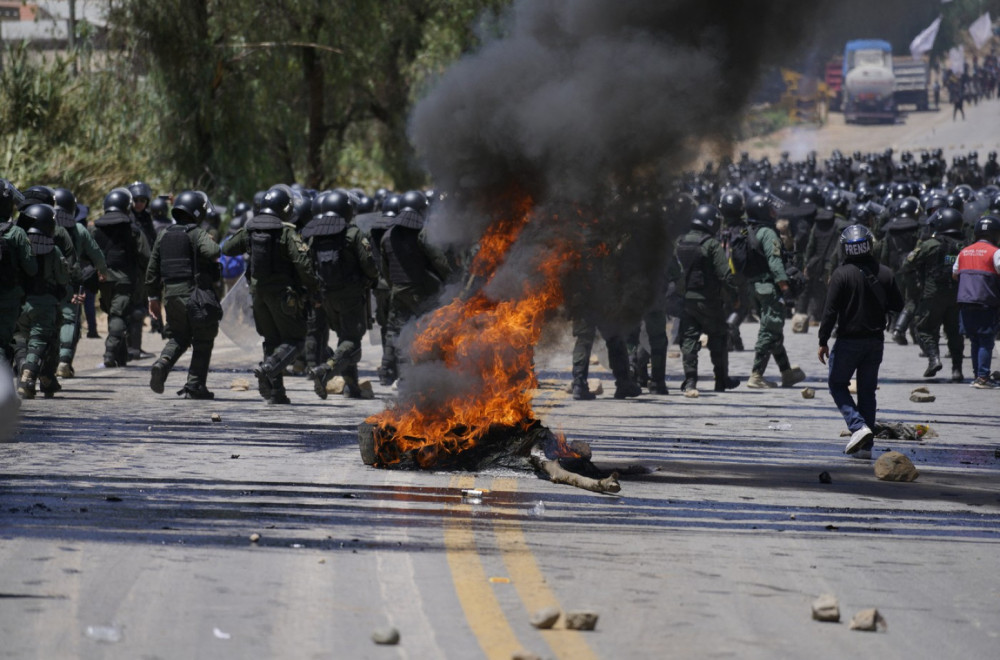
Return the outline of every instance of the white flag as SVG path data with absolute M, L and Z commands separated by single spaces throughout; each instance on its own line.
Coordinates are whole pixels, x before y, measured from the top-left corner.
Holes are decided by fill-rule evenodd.
M 942 21 L 942 17 L 938 16 L 927 28 L 914 38 L 910 45 L 910 51 L 913 58 L 917 59 L 922 55 L 928 52 L 932 49 Z
M 960 45 L 953 48 L 948 51 L 948 66 L 951 71 L 957 75 L 963 74 L 965 61 L 964 50 L 963 46 Z
M 975 21 L 969 28 L 969 32 L 975 44 L 977 49 L 981 49 L 992 35 L 992 24 L 989 12 L 986 12 Z

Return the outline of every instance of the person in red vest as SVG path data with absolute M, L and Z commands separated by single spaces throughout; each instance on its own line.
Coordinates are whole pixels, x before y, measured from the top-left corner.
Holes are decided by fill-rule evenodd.
M 953 277 L 958 280 L 958 295 L 960 332 L 970 339 L 972 364 L 975 377 L 971 387 L 981 389 L 1000 389 L 1000 383 L 991 377 L 991 359 L 1000 316 L 1000 227 L 1000 218 L 988 214 L 977 221 L 974 235 L 977 241 L 961 250 L 953 267 Z

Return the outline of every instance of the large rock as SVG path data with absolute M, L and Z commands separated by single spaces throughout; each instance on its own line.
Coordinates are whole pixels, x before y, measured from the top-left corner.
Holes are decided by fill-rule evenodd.
M 810 387 L 806 387 L 801 390 L 801 396 L 805 399 L 814 399 L 816 394 L 816 390 Z
M 538 629 L 550 629 L 557 621 L 561 613 L 560 609 L 556 607 L 547 607 L 537 611 L 531 616 L 530 621 L 531 625 Z
M 576 612 L 567 612 L 564 616 L 564 624 L 567 630 L 591 631 L 595 629 L 599 616 L 596 612 L 586 611 L 578 611 Z
M 839 602 L 835 596 L 829 594 L 825 594 L 816 599 L 812 604 L 812 619 L 825 622 L 840 622 L 840 617 Z
M 887 623 L 875 607 L 861 611 L 854 615 L 850 623 L 850 630 L 869 631 L 875 631 L 879 628 L 887 629 Z
M 919 473 L 911 461 L 905 456 L 899 452 L 891 451 L 882 454 L 876 461 L 874 465 L 874 472 L 876 477 L 880 480 L 910 482 L 918 478 Z
M 400 633 L 395 627 L 388 626 L 378 628 L 372 632 L 372 640 L 375 644 L 384 645 L 395 645 L 399 643 L 400 639 Z

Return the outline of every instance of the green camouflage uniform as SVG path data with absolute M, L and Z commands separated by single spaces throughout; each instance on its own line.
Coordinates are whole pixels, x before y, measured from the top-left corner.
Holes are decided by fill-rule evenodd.
M 357 227 L 350 224 L 343 232 L 344 247 L 340 252 L 336 278 L 328 282 L 323 276 L 323 267 L 316 250 L 324 236 L 318 236 L 310 239 L 309 244 L 314 261 L 314 267 L 321 280 L 322 299 L 321 308 L 330 329 L 337 334 L 338 344 L 331 358 L 314 370 L 315 391 L 322 398 L 326 398 L 326 383 L 333 375 L 343 375 L 350 395 L 360 395 L 357 365 L 362 355 L 362 339 L 368 327 L 367 297 L 371 286 L 378 280 L 379 274 L 368 237 Z
M 38 265 L 37 275 L 25 284 L 26 296 L 18 323 L 18 332 L 25 335 L 27 348 L 21 372 L 21 394 L 26 398 L 33 398 L 35 391 L 35 378 L 39 378 L 41 389 L 46 397 L 51 397 L 60 387 L 55 377 L 58 331 L 57 321 L 60 302 L 64 298 L 69 278 L 69 272 L 64 261 L 62 251 L 55 246 L 50 253 L 34 257 Z
M 73 304 L 68 297 L 60 307 L 60 351 L 59 360 L 60 364 L 72 365 L 80 335 L 81 323 L 79 304 Z M 66 228 L 73 242 L 78 277 L 82 277 L 82 269 L 85 261 L 89 263 L 97 272 L 106 277 L 107 271 L 104 256 L 86 227 L 79 223 L 74 223 L 72 227 Z
M 287 403 L 283 379 L 284 368 L 290 364 L 301 350 L 306 333 L 306 305 L 318 290 L 318 284 L 307 247 L 296 232 L 294 225 L 283 222 L 275 247 L 276 251 L 274 268 L 266 275 L 255 272 L 254 257 L 251 247 L 251 235 L 254 218 L 229 239 L 220 251 L 228 257 L 250 253 L 247 273 L 253 304 L 253 313 L 256 330 L 264 339 L 263 351 L 264 359 L 255 371 L 263 398 L 275 403 Z
M 0 238 L 3 242 L 3 252 L 0 258 L 0 322 L 0 349 L 7 361 L 12 361 L 14 356 L 14 335 L 25 294 L 24 283 L 31 278 L 35 277 L 38 271 L 38 265 L 32 253 L 31 246 L 26 233 L 22 228 L 12 223 L 0 223 Z
M 698 370 L 698 352 L 701 348 L 700 337 L 704 332 L 708 337 L 708 349 L 713 366 L 717 390 L 724 391 L 729 383 L 727 338 L 728 334 L 724 304 L 724 296 L 737 294 L 736 279 L 730 268 L 726 252 L 718 239 L 702 231 L 692 230 L 678 239 L 677 250 L 679 257 L 684 252 L 697 250 L 697 258 L 691 258 L 685 274 L 685 291 L 683 312 L 681 317 L 679 334 L 685 379 L 685 387 L 696 387 Z M 682 264 L 689 257 L 681 256 Z
M 763 225 L 749 225 L 749 231 L 754 231 L 767 260 L 768 269 L 765 273 L 749 278 L 754 300 L 757 304 L 759 316 L 759 328 L 752 369 L 752 373 L 763 376 L 772 355 L 783 373 L 791 368 L 783 342 L 783 330 L 786 309 L 778 283 L 788 281 L 782 258 L 781 241 L 773 228 Z
M 192 355 L 185 386 L 178 393 L 197 398 L 210 398 L 207 388 L 207 378 L 214 341 L 219 329 L 219 323 L 193 323 L 189 317 L 187 305 L 195 286 L 214 292 L 213 288 L 220 248 L 206 231 L 195 225 L 175 225 L 158 235 L 152 250 L 145 276 L 145 290 L 149 292 L 149 301 L 162 299 L 162 310 L 165 315 L 164 335 L 167 341 L 153 367 L 159 371 L 156 376 L 160 384 L 182 355 L 191 347 Z M 189 280 L 164 281 L 161 260 L 161 245 L 167 232 L 178 231 L 172 227 L 184 227 L 197 259 L 197 282 L 193 271 Z
M 940 369 L 939 346 L 940 332 L 943 325 L 953 366 L 953 378 L 961 380 L 964 339 L 959 330 L 957 294 L 957 283 L 952 276 L 952 267 L 964 244 L 959 238 L 936 234 L 917 245 L 907 257 L 900 271 L 904 276 L 909 276 L 923 284 L 916 306 L 915 319 L 917 340 L 921 348 L 936 367 L 935 372 Z

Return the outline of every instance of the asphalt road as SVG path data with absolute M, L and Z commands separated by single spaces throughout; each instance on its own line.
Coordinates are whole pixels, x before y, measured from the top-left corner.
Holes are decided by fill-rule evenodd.
M 806 401 L 798 388 L 681 396 L 573 401 L 564 391 L 570 361 L 565 350 L 538 359 L 544 380 L 535 400 L 544 423 L 592 444 L 598 464 L 640 464 L 654 471 L 624 480 L 620 497 L 597 495 L 521 473 L 386 472 L 361 465 L 354 427 L 390 400 L 393 392 L 376 384 L 376 400 L 317 399 L 305 379 L 291 379 L 291 407 L 269 407 L 253 392 L 228 390 L 258 358 L 220 338 L 209 383 L 219 397 L 213 402 L 183 402 L 168 389 L 184 376 L 175 372 L 159 397 L 147 389 L 149 361 L 118 370 L 95 369 L 103 342 L 83 339 L 77 375 L 55 399 L 24 402 L 21 435 L 0 448 L 0 657 L 231 658 L 509 658 L 518 648 L 555 658 L 622 657 L 993 657 L 1000 635 L 1000 442 L 996 394 L 938 380 L 928 384 L 938 401 L 921 405 L 908 401 L 923 369 L 915 348 L 888 344 L 879 398 L 883 420 L 930 424 L 938 438 L 877 443 L 877 453 L 892 448 L 910 455 L 922 474 L 913 484 L 879 482 L 869 462 L 843 457 L 842 422 L 823 388 L 823 370 L 815 358 L 815 334 L 789 336 L 789 352 L 806 370 L 817 398 Z M 600 613 L 596 632 L 536 631 L 528 624 L 531 612 L 548 605 Z M 880 609 L 890 627 L 878 635 L 849 631 L 846 620 L 868 606 Z M 843 624 L 810 621 L 810 602 L 825 592 L 840 597 Z M 396 647 L 375 646 L 368 636 L 381 624 L 397 626 L 403 639 Z M 733 374 L 747 376 L 751 354 L 733 354 Z M 366 345 L 363 375 L 372 378 L 377 351 Z M 480 501 L 462 498 L 461 488 L 486 489 Z M 710 364 L 702 357 L 702 380 L 709 383 Z M 679 359 L 668 365 L 676 387 Z M 746 324 L 743 335 L 751 341 L 757 326 Z
M 871 464 L 842 455 L 844 425 L 825 390 L 814 331 L 786 339 L 790 355 L 810 376 L 799 388 L 680 396 L 679 358 L 669 358 L 671 395 L 616 402 L 607 372 L 594 367 L 609 392 L 591 402 L 575 402 L 563 391 L 570 374 L 567 345 L 536 358 L 543 384 L 536 394 L 536 411 L 549 427 L 590 443 L 600 465 L 643 465 L 649 473 L 623 479 L 620 496 L 598 495 L 514 472 L 460 473 L 387 471 L 364 467 L 357 450 L 356 425 L 391 401 L 394 392 L 375 383 L 376 400 L 317 399 L 305 379 L 290 379 L 292 406 L 268 407 L 254 392 L 229 390 L 260 358 L 219 337 L 209 385 L 218 395 L 213 402 L 184 401 L 173 395 L 184 374 L 174 373 L 163 396 L 147 389 L 149 359 L 121 370 L 97 369 L 103 342 L 83 339 L 76 374 L 55 399 L 24 402 L 20 435 L 0 449 L 0 658 L 509 658 L 521 648 L 547 658 L 798 658 L 802 657 L 993 658 L 1000 638 L 1000 395 L 937 379 L 926 383 L 916 348 L 887 344 L 879 399 L 881 420 L 929 424 L 939 435 L 919 441 L 878 441 L 875 455 L 892 448 L 910 456 L 922 474 L 914 484 L 876 481 Z M 913 145 L 949 130 L 943 114 L 925 114 L 909 127 L 831 127 L 811 134 L 820 143 L 886 145 L 883 131 L 912 131 Z M 600 613 L 595 632 L 537 631 L 529 625 L 530 614 L 545 606 Z M 963 137 L 986 131 L 996 140 L 999 103 L 969 107 Z M 889 625 L 880 633 L 850 632 L 847 622 L 856 611 L 876 606 Z M 811 621 L 811 600 L 827 592 L 840 598 L 841 624 Z M 375 646 L 369 635 L 384 624 L 397 627 L 403 637 L 398 646 Z M 373 380 L 379 353 L 366 340 L 363 376 Z M 732 354 L 732 374 L 748 376 L 751 352 Z M 913 404 L 909 392 L 925 383 L 938 400 Z M 480 499 L 462 498 L 462 488 L 485 490 Z M 702 353 L 702 382 L 710 383 L 710 363 Z M 743 336 L 750 346 L 757 326 L 747 323 Z M 800 396 L 805 385 L 817 389 L 815 400 Z M 159 349 L 159 339 L 147 334 L 146 347 Z

